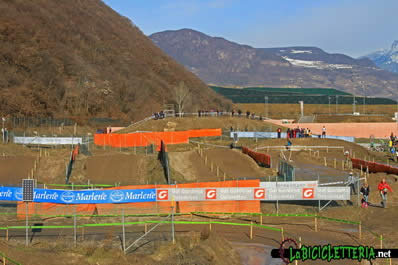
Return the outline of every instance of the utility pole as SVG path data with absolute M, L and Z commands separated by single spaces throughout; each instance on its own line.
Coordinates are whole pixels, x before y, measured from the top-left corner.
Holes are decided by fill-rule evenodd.
M 265 106 L 264 104 L 265 112 L 265 117 L 268 118 L 268 96 L 264 96 L 264 102 Z

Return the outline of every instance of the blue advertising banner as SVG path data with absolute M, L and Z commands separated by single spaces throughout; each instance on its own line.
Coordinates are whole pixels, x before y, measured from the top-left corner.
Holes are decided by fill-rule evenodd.
M 63 190 L 39 189 L 35 189 L 33 202 L 42 202 L 68 204 L 87 204 L 110 203 L 124 203 L 147 202 L 156 202 L 156 189 L 146 189 L 124 190 L 81 190 L 77 191 Z M 6 187 L 0 187 L 0 201 L 22 201 L 22 188 Z

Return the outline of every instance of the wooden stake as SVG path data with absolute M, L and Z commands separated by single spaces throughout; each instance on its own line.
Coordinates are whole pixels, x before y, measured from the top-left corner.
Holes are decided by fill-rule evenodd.
M 362 233 L 361 224 L 361 220 L 359 223 L 359 228 L 358 226 L 359 231 L 358 229 L 359 233 L 359 239 L 363 238 L 362 237 Z
M 226 173 L 224 171 L 224 173 L 223 177 L 225 182 L 226 179 Z
M 281 231 L 282 242 L 284 239 L 284 230 L 282 226 Z
M 355 158 L 355 150 L 353 153 L 353 158 Z
M 263 217 L 264 216 L 260 215 L 260 225 L 264 224 L 263 223 Z
M 317 218 L 316 216 L 314 221 L 315 227 L 315 232 L 318 232 L 318 225 Z
M 342 162 L 342 169 L 344 172 L 345 167 L 344 169 L 344 159 Z
M 205 156 L 205 165 L 207 165 L 207 156 Z
M 384 236 L 380 235 L 380 249 L 384 248 L 383 247 L 383 237 Z
M 212 225 L 210 221 L 209 224 L 209 231 L 212 231 Z
M 361 164 L 360 168 L 361 172 L 360 173 L 361 176 L 363 176 L 363 166 Z
M 253 223 L 251 220 L 250 227 L 250 239 L 253 239 Z
M 6 234 L 6 241 L 9 241 L 9 231 L 7 227 Z
M 147 231 L 148 226 L 147 228 L 147 223 L 144 224 L 144 230 L 146 234 L 148 230 Z
M 337 161 L 335 157 L 334 160 L 334 168 L 337 168 Z
M 219 176 L 219 166 L 217 166 L 216 171 L 216 176 Z
M 213 171 L 213 162 L 211 162 L 211 167 L 210 165 L 211 171 L 212 173 Z
M 327 167 L 327 160 L 325 156 L 324 159 L 324 166 Z

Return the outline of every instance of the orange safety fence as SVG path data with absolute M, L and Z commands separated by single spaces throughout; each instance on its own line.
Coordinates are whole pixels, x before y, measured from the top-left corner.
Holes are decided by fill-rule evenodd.
M 142 132 L 123 134 L 94 134 L 94 144 L 101 146 L 124 147 L 138 147 L 147 146 L 151 144 L 155 144 L 159 147 L 162 140 L 166 144 L 181 144 L 188 143 L 190 138 L 198 137 L 202 137 L 221 136 L 222 132 L 221 129 L 203 129 L 199 130 L 178 131 L 174 132 Z
M 371 173 L 375 173 L 382 172 L 389 174 L 393 174 L 398 175 L 398 168 L 383 164 L 359 159 L 351 158 L 353 168 L 359 169 L 363 168 L 361 169 L 365 171 L 367 170 Z
M 49 203 L 37 203 L 33 202 L 29 203 L 28 215 L 61 215 L 69 214 L 88 215 L 97 214 L 101 215 L 114 214 L 121 214 L 122 208 L 126 214 L 164 213 L 170 213 L 173 202 L 170 201 L 158 202 L 146 202 L 118 204 L 80 204 L 72 205 Z M 205 201 L 177 202 L 177 212 L 182 213 L 199 212 L 229 212 L 233 213 L 237 212 L 256 213 L 260 212 L 260 201 Z M 232 180 L 221 182 L 205 182 L 191 183 L 172 185 L 133 185 L 110 188 L 108 189 L 141 189 L 164 188 L 196 188 L 213 187 L 217 188 L 226 187 L 259 187 L 260 180 Z M 17 216 L 21 219 L 25 218 L 25 212 L 26 210 L 24 202 L 18 202 L 17 209 Z
M 248 155 L 253 159 L 261 166 L 267 167 L 270 168 L 271 166 L 271 156 L 267 155 L 267 154 L 255 152 L 246 147 L 242 147 L 242 151 L 243 153 Z

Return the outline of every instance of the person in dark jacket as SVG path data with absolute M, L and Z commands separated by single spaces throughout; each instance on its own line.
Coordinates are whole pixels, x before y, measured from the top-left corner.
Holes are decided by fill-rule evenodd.
M 363 183 L 365 184 L 361 187 L 360 192 L 363 196 L 363 207 L 368 207 L 368 200 L 370 192 L 370 189 L 368 184 L 367 183 Z

